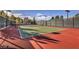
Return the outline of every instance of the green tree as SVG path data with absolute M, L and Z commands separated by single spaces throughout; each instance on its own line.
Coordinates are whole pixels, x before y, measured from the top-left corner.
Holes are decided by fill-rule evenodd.
M 79 13 L 75 15 L 75 17 L 79 17 Z
M 51 18 L 54 19 L 54 17 Z
M 13 15 L 10 16 L 10 21 L 12 25 L 16 24 L 16 17 Z
M 23 23 L 22 22 L 22 19 L 19 17 L 16 18 L 16 23 L 19 24 Z
M 36 25 L 37 24 L 34 16 L 33 20 L 33 24 Z
M 49 21 L 55 20 L 54 19 L 53 15 L 50 20 Z
M 58 14 L 55 18 L 55 19 L 59 19 L 59 18 Z
M 13 15 L 11 15 L 10 19 L 14 21 L 15 19 L 16 21 L 16 17 Z

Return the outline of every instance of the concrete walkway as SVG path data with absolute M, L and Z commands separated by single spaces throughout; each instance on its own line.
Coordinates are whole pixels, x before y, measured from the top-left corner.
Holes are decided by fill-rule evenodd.
M 19 32 L 15 27 L 11 27 L 6 29 L 2 31 L 1 32 L 0 36 L 1 34 L 2 36 L 0 39 L 0 46 L 4 46 L 2 47 L 5 48 L 8 46 L 8 48 L 16 48 L 20 49 L 29 48 L 29 49 L 34 48 L 29 41 L 31 39 L 25 40 L 21 39 L 19 33 Z M 3 43 L 2 44 L 2 42 L 3 42 Z

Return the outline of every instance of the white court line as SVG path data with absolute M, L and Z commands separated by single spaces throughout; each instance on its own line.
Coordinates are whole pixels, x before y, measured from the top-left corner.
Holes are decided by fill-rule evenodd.
M 19 27 L 18 29 L 20 36 L 20 38 L 23 39 L 20 29 Z

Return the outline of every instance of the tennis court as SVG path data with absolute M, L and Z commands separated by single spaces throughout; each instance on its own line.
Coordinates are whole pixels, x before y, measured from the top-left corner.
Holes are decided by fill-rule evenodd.
M 72 48 L 76 49 L 79 48 L 79 29 L 74 28 L 70 28 L 62 29 L 62 28 L 59 30 L 57 30 L 55 31 L 60 33 L 58 34 L 54 34 L 53 32 L 47 33 L 49 32 L 39 35 L 41 36 L 34 36 L 30 38 L 29 37 L 24 40 L 20 38 L 19 33 L 17 29 L 13 27 L 8 28 L 6 31 L 2 32 L 5 34 L 7 34 L 5 35 L 2 37 L 6 37 L 5 36 L 7 37 L 5 39 L 0 38 L 0 45 L 3 46 L 7 47 L 7 45 L 9 49 L 9 47 L 21 49 L 21 48 L 24 49 L 22 48 L 29 49 L 42 49 L 40 48 L 45 49 L 65 49 L 63 48 L 68 49 L 74 49 Z M 24 27 L 26 27 L 25 25 Z M 9 35 L 7 36 L 6 35 L 7 35 Z
M 21 26 L 20 25 L 19 30 L 21 37 L 22 38 L 27 38 L 35 36 L 38 36 L 42 34 L 53 32 L 57 32 L 61 30 L 65 30 L 62 28 L 58 28 L 52 27 L 52 28 L 44 26 L 32 25 L 29 25 L 25 26 Z

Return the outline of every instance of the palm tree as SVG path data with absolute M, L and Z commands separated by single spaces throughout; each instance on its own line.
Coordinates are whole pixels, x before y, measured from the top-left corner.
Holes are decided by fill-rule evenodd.
M 5 17 L 6 13 L 5 14 L 3 10 L 1 11 L 0 12 L 0 16 Z
M 2 16 L 3 12 L 3 10 L 0 11 L 0 16 Z
M 66 13 L 67 11 L 67 21 L 68 19 L 70 10 L 69 12 L 69 10 L 65 10 Z

